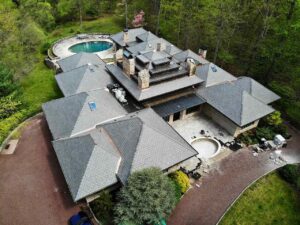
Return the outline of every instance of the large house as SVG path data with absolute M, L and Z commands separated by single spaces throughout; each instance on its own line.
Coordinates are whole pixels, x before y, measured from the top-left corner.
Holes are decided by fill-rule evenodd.
M 55 77 L 64 97 L 44 104 L 43 108 L 53 139 L 53 146 L 67 183 L 74 201 L 80 200 L 107 188 L 126 183 L 128 176 L 134 171 L 153 166 L 158 167 L 165 171 L 177 168 L 184 162 L 197 155 L 197 151 L 170 126 L 174 121 L 183 119 L 196 113 L 204 113 L 234 136 L 257 126 L 259 119 L 275 111 L 269 104 L 279 99 L 278 96 L 251 78 L 245 77 L 237 78 L 205 59 L 206 52 L 202 51 L 200 56 L 190 50 L 183 51 L 165 40 L 141 28 L 123 31 L 110 37 L 116 45 L 116 62 L 112 64 L 106 64 L 95 54 L 80 53 L 58 61 L 60 72 Z M 108 87 L 116 83 L 123 89 L 133 105 L 138 105 L 142 107 L 131 110 L 118 100 Z

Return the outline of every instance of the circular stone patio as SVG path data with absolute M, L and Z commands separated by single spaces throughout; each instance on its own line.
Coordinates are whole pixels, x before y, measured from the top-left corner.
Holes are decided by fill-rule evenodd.
M 57 59 L 62 59 L 75 54 L 77 54 L 69 50 L 69 48 L 77 44 L 79 44 L 89 42 L 96 42 L 103 41 L 108 42 L 113 44 L 112 47 L 106 50 L 98 52 L 94 52 L 102 59 L 114 58 L 113 57 L 114 49 L 114 44 L 112 40 L 110 40 L 110 35 L 100 34 L 79 34 L 74 36 L 65 38 L 58 41 L 52 46 L 52 52 L 56 60 Z M 49 54 L 49 57 L 53 59 L 53 55 L 52 58 Z

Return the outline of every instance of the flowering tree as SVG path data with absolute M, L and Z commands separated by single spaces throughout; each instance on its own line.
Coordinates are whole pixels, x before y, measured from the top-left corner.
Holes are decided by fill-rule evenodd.
M 145 14 L 143 10 L 140 11 L 140 12 L 136 14 L 132 22 L 132 26 L 135 27 L 141 27 L 143 25 L 144 21 L 144 16 Z

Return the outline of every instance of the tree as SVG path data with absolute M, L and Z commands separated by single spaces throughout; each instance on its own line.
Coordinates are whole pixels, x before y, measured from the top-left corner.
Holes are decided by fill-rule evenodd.
M 138 225 L 143 224 L 152 224 L 159 223 L 161 219 L 168 216 L 175 205 L 176 200 L 175 195 L 175 188 L 171 180 L 161 172 L 159 168 L 149 168 L 135 172 L 129 177 L 127 185 L 122 188 L 119 194 L 120 201 L 115 208 L 116 216 L 116 223 L 130 223 Z

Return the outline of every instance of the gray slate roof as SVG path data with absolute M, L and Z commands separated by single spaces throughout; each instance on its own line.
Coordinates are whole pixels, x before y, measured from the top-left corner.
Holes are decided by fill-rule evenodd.
M 204 86 L 207 87 L 218 84 L 223 83 L 227 81 L 233 81 L 237 79 L 232 75 L 226 71 L 217 66 L 212 63 L 208 63 L 201 66 L 198 66 L 196 70 L 196 75 L 200 77 L 203 81 L 204 79 Z
M 93 90 L 95 91 L 84 92 L 55 100 L 45 103 L 42 107 L 44 112 L 51 132 L 54 140 L 61 138 L 69 137 L 90 129 L 94 128 L 98 124 L 119 116 L 123 115 L 127 113 L 125 109 L 118 103 L 111 93 L 103 89 Z M 96 105 L 96 110 L 92 111 L 89 105 L 90 102 L 94 102 Z
M 136 37 L 142 34 L 148 32 L 142 28 L 136 28 L 134 29 L 129 29 L 128 32 L 128 40 L 129 38 L 128 42 L 132 42 L 136 41 Z M 123 40 L 123 36 L 124 32 L 123 31 L 116 34 L 111 36 L 111 39 L 115 42 L 121 46 L 125 46 L 125 44 Z
M 174 55 L 173 54 L 173 58 L 174 58 L 180 62 L 185 62 L 188 58 L 192 58 L 193 59 L 197 62 L 199 63 L 197 64 L 204 64 L 209 63 L 209 61 L 198 55 L 192 51 L 190 50 L 187 50 L 180 52 Z
M 95 130 L 86 135 L 73 138 L 59 140 L 53 142 L 53 146 L 65 178 L 74 201 L 77 201 L 87 196 L 117 183 L 117 179 L 115 175 L 121 158 L 118 152 L 111 143 L 108 136 L 104 134 L 102 130 Z
M 193 156 L 198 154 L 177 132 L 155 113 L 151 108 L 149 108 L 125 116 L 114 121 L 99 125 L 87 134 L 80 136 L 54 141 L 53 146 L 67 183 L 74 201 L 77 201 L 116 183 L 118 180 L 125 184 L 129 175 L 135 171 L 150 167 L 158 167 L 164 170 Z
M 61 73 L 55 76 L 57 83 L 65 97 L 75 94 L 92 90 L 105 88 L 109 84 L 113 82 L 111 76 L 107 72 L 105 68 L 105 64 L 103 63 L 100 65 L 85 65 L 64 73 Z
M 112 65 L 107 65 L 106 67 L 111 74 L 112 74 L 114 78 L 118 80 L 122 85 L 137 101 L 141 101 L 145 100 L 165 94 L 188 87 L 199 84 L 203 81 L 197 76 L 186 76 L 176 79 L 168 81 L 163 82 L 158 84 L 152 85 L 149 88 L 141 90 L 133 79 L 129 79 L 123 72 L 121 68 L 115 65 L 111 64 Z
M 84 53 L 78 53 L 60 60 L 57 62 L 64 73 L 65 72 L 66 72 L 74 69 L 78 67 L 80 67 L 84 65 L 89 64 L 99 65 L 99 66 L 103 65 L 103 61 L 100 58 L 100 57 L 95 54 L 91 53 L 86 53 L 82 52 Z
M 174 129 L 150 108 L 149 108 L 133 113 L 121 118 L 117 119 L 117 121 L 98 126 L 106 130 L 110 137 L 121 154 L 121 163 L 117 175 L 122 183 L 126 183 L 128 176 L 135 171 L 150 167 L 157 167 L 164 170 L 172 166 L 193 156 L 197 155 L 197 153 Z
M 210 105 L 240 126 L 244 126 L 273 112 L 274 110 L 273 108 L 260 101 L 256 98 L 251 95 L 246 91 L 241 89 L 238 83 L 232 82 L 228 82 L 220 84 L 205 88 L 199 88 L 197 92 L 198 95 L 206 100 L 209 105 Z
M 249 77 L 239 77 L 236 81 L 235 83 L 243 90 L 244 90 L 251 94 L 252 96 L 265 103 L 265 104 L 269 104 L 275 101 L 280 99 L 280 97 L 276 94 L 259 83 L 253 79 Z
M 169 54 L 167 55 L 172 55 L 182 51 L 180 49 L 176 47 L 166 40 L 162 38 L 157 38 L 159 37 L 155 38 L 154 38 L 145 42 L 141 42 L 131 46 L 126 49 L 134 55 L 136 55 L 141 53 L 145 53 L 157 49 L 157 45 L 158 43 L 162 43 L 166 45 L 166 50 L 163 51 Z

